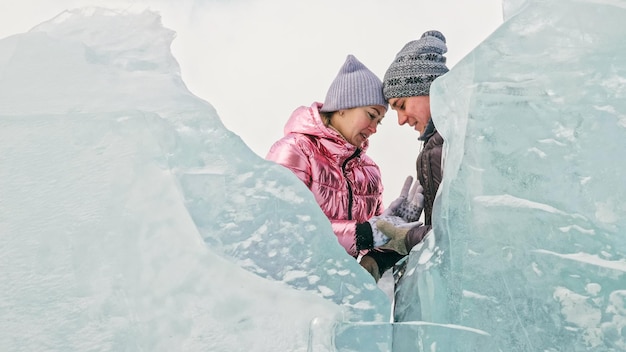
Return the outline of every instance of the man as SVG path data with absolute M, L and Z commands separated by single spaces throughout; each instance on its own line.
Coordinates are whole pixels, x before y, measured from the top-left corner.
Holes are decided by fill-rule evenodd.
M 419 153 L 416 164 L 417 179 L 423 188 L 424 204 L 424 224 L 409 229 L 405 238 L 406 250 L 410 252 L 411 248 L 421 241 L 431 229 L 433 204 L 437 191 L 442 179 L 442 153 L 443 139 L 436 129 L 431 117 L 429 92 L 431 84 L 435 79 L 449 71 L 446 65 L 446 59 L 444 55 L 447 51 L 446 40 L 443 34 L 435 30 L 424 32 L 420 39 L 408 42 L 398 53 L 385 74 L 383 81 L 383 93 L 391 108 L 397 112 L 398 122 L 401 126 L 407 124 L 420 133 L 419 140 L 423 141 L 423 148 Z M 408 231 L 388 224 L 382 224 L 378 226 L 384 232 Z

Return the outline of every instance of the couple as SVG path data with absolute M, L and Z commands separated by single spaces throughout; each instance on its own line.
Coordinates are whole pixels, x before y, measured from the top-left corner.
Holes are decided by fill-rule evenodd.
M 413 246 L 420 242 L 430 229 L 433 202 L 442 176 L 441 163 L 443 139 L 436 130 L 431 118 L 429 92 L 432 81 L 448 71 L 444 55 L 447 51 L 444 35 L 437 31 L 427 31 L 419 39 L 407 43 L 398 54 L 381 80 L 353 56 L 349 55 L 329 89 L 323 104 L 316 102 L 309 107 L 302 106 L 294 111 L 284 128 L 285 136 L 272 146 L 266 158 L 287 167 L 310 189 L 321 208 L 330 221 L 339 242 L 351 256 L 360 260 L 360 264 L 378 281 L 382 274 L 408 253 Z M 408 177 L 400 196 L 385 209 L 382 200 L 382 184 L 380 170 L 376 163 L 365 154 L 369 144 L 368 138 L 375 133 L 389 107 L 396 111 L 399 125 L 407 124 L 419 132 L 424 146 L 417 159 L 417 180 L 411 188 L 413 177 Z M 425 225 L 417 223 L 423 208 Z

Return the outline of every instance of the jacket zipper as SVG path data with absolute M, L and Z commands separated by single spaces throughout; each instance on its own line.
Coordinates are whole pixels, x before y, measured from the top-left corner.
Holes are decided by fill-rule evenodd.
M 346 182 L 348 190 L 348 220 L 352 220 L 352 214 L 353 196 L 352 189 L 345 172 L 346 170 L 347 163 L 351 160 L 355 158 L 359 155 L 361 150 L 357 148 L 354 153 L 343 162 L 342 167 L 342 172 L 344 176 L 345 179 L 346 177 Z

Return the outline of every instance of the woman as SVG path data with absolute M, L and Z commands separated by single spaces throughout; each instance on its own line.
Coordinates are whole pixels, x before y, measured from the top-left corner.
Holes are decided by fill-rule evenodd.
M 315 102 L 310 106 L 299 107 L 292 114 L 284 128 L 284 136 L 272 146 L 266 158 L 289 168 L 311 191 L 322 210 L 331 222 L 332 228 L 340 243 L 350 255 L 356 258 L 363 253 L 360 263 L 378 281 L 383 272 L 391 267 L 402 256 L 392 251 L 369 251 L 388 243 L 391 238 L 381 233 L 374 225 L 384 210 L 382 202 L 383 187 L 379 167 L 366 153 L 371 135 L 375 134 L 387 110 L 387 104 L 383 94 L 381 80 L 351 54 L 347 59 L 329 88 L 324 103 Z M 395 222 L 403 222 L 399 217 L 384 217 Z

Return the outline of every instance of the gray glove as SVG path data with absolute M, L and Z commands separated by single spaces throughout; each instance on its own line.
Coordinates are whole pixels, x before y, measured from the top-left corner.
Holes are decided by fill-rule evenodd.
M 421 222 L 403 223 L 397 224 L 381 219 L 376 224 L 377 230 L 390 239 L 391 240 L 384 245 L 377 248 L 383 249 L 389 249 L 403 255 L 408 255 L 408 249 L 406 246 L 406 234 L 414 227 L 423 225 Z
M 387 209 L 382 214 L 386 216 L 397 216 L 409 223 L 418 221 L 424 206 L 423 186 L 417 180 L 412 188 L 413 176 L 407 176 L 399 197 L 391 203 Z
M 382 215 L 378 216 L 375 216 L 369 219 L 368 221 L 372 229 L 373 243 L 374 248 L 380 247 L 392 241 L 396 240 L 396 237 L 402 237 L 403 242 L 406 232 L 402 234 L 390 231 L 388 233 L 382 232 L 377 223 L 387 223 L 394 227 L 403 228 L 411 228 L 422 223 L 416 222 L 407 223 L 403 218 L 397 216 Z

